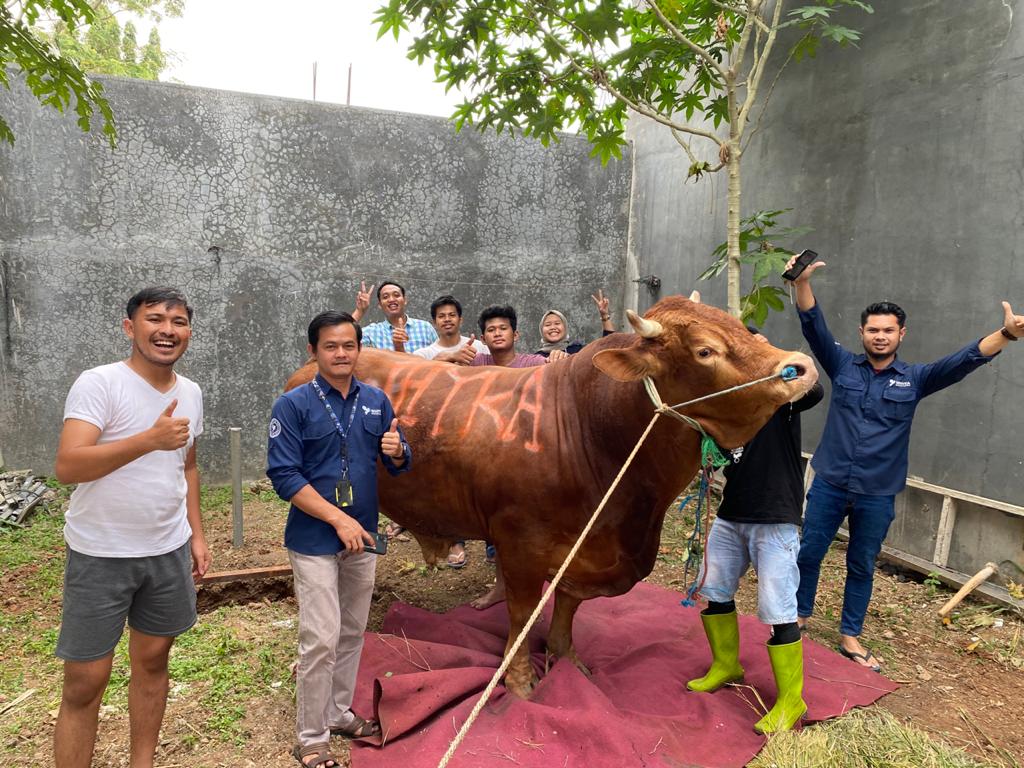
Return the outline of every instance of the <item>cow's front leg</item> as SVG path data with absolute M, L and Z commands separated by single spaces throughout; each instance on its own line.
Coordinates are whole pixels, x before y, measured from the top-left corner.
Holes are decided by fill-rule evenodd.
M 572 625 L 575 613 L 582 601 L 558 589 L 555 593 L 555 600 L 552 619 L 548 637 L 547 648 L 549 654 L 557 658 L 567 658 L 581 671 L 589 677 L 590 671 L 577 655 L 572 640 Z
M 518 577 L 505 572 L 507 603 L 510 621 L 510 629 L 505 651 L 506 656 L 540 599 L 543 583 L 542 579 Z M 528 638 L 524 640 L 508 668 L 505 677 L 505 686 L 510 692 L 524 699 L 529 697 L 538 680 L 530 662 Z

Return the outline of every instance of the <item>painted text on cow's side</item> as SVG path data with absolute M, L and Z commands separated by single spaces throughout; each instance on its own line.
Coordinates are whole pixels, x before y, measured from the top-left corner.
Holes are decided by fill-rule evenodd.
M 541 452 L 540 429 L 543 408 L 542 389 L 543 368 L 538 368 L 525 377 L 517 387 L 492 387 L 505 371 L 484 369 L 469 371 L 445 365 L 397 365 L 390 368 L 381 386 L 389 394 L 403 426 L 411 428 L 421 421 L 419 412 L 421 404 L 433 419 L 430 434 L 433 438 L 458 429 L 460 438 L 482 428 L 481 420 L 486 416 L 494 424 L 498 438 L 505 443 L 521 439 L 525 449 L 535 453 Z M 523 419 L 530 421 L 528 429 L 520 423 Z

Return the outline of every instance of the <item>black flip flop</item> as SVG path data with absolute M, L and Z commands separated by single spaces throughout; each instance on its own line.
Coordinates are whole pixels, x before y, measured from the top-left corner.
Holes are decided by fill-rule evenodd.
M 881 673 L 881 667 L 877 663 L 873 664 L 870 663 L 874 657 L 872 652 L 869 650 L 864 654 L 849 651 L 840 645 L 836 647 L 840 654 L 846 658 L 854 661 L 861 660 L 866 663 L 861 665 L 877 673 Z

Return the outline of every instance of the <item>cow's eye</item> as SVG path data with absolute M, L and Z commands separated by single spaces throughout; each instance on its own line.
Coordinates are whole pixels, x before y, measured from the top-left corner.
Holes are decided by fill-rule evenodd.
M 698 356 L 702 358 L 709 358 L 712 354 L 712 350 L 706 347 L 698 350 Z

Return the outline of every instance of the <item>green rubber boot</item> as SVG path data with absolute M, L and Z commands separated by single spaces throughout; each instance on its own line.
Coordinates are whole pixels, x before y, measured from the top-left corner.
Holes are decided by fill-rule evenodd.
M 741 679 L 744 672 L 738 661 L 739 639 L 737 613 L 735 611 L 725 614 L 701 614 L 701 618 L 712 652 L 713 660 L 710 668 L 704 677 L 689 681 L 686 688 L 693 691 L 710 692 L 716 690 L 728 683 Z
M 804 679 L 803 668 L 802 639 L 792 643 L 781 645 L 767 645 L 768 652 L 778 691 L 776 702 L 770 711 L 755 724 L 754 729 L 758 734 L 766 734 L 790 730 L 808 709 L 802 697 L 802 691 Z

